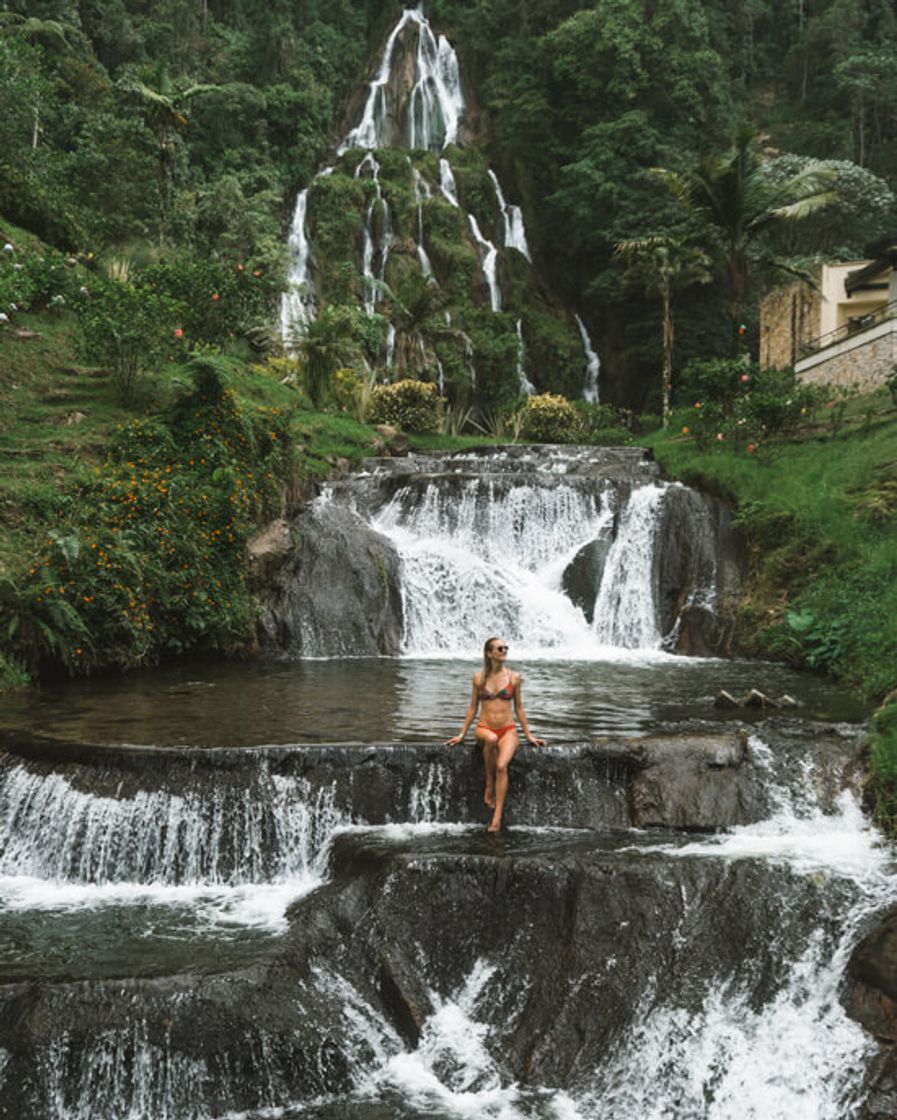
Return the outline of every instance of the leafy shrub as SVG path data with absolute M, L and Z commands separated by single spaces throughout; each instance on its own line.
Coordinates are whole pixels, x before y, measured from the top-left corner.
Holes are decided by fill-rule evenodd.
M 52 306 L 60 306 L 77 301 L 82 274 L 76 267 L 58 254 L 48 250 L 41 252 L 20 249 L 12 252 L 0 252 L 0 311 L 8 314 L 24 310 L 36 310 Z
M 530 397 L 522 409 L 521 422 L 521 438 L 548 443 L 576 443 L 582 441 L 585 435 L 584 425 L 579 412 L 575 406 L 563 396 L 549 393 Z
M 620 426 L 620 412 L 616 407 L 606 404 L 595 404 L 580 400 L 571 402 L 581 417 L 584 438 L 590 440 L 595 432 L 604 429 Z
M 605 428 L 599 429 L 591 434 L 591 442 L 599 446 L 625 446 L 632 442 L 632 434 L 627 428 L 615 426 Z
M 219 344 L 233 337 L 244 337 L 267 321 L 279 282 L 274 275 L 238 260 L 226 265 L 219 261 L 182 256 L 141 270 L 132 277 L 135 287 L 177 304 L 177 325 L 183 332 L 183 345 L 190 347 L 200 343 Z
M 90 298 L 82 301 L 78 309 L 81 334 L 81 352 L 85 360 L 108 368 L 123 402 L 131 403 L 142 376 L 159 363 L 176 342 L 175 333 L 178 328 L 179 308 L 172 300 L 151 290 L 110 280 L 97 282 L 92 288 Z
M 367 411 L 368 422 L 387 424 L 409 432 L 433 434 L 439 431 L 442 405 L 437 386 L 432 383 L 407 379 L 390 384 L 375 386 L 372 391 Z
M 634 417 L 632 429 L 633 433 L 637 435 L 646 435 L 659 430 L 662 426 L 662 419 L 660 414 L 647 413 L 645 414 L 640 414 Z
M 798 385 L 793 371 L 766 370 L 734 360 L 717 359 L 691 363 L 683 373 L 677 397 L 680 407 L 687 409 L 687 415 L 677 411 L 677 424 L 684 433 L 691 434 L 702 449 L 721 444 L 733 445 L 742 450 L 754 451 L 767 437 L 794 431 L 813 408 L 817 394 L 811 387 Z

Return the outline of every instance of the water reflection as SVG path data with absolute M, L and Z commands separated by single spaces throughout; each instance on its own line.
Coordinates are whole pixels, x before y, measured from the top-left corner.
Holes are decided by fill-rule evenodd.
M 52 736 L 104 743 L 217 746 L 313 742 L 406 742 L 441 741 L 458 731 L 468 700 L 476 661 L 360 659 L 267 664 L 262 663 L 167 669 L 120 678 L 49 685 L 6 699 L 0 727 L 27 729 Z M 714 697 L 722 687 L 737 695 L 756 687 L 775 698 L 787 692 L 801 703 L 795 714 L 807 720 L 859 721 L 867 715 L 860 703 L 822 678 L 766 663 L 659 657 L 645 660 L 605 661 L 539 661 L 514 663 L 524 679 L 524 699 L 533 731 L 555 744 L 609 735 L 640 735 L 681 722 L 746 724 L 761 714 L 745 710 L 724 711 L 714 707 Z

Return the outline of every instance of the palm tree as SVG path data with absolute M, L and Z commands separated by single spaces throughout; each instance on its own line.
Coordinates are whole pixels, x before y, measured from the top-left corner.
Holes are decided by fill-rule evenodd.
M 144 74 L 154 85 L 129 74 L 117 84 L 125 92 L 135 97 L 140 102 L 146 124 L 155 134 L 157 141 L 157 179 L 160 219 L 160 242 L 163 241 L 167 215 L 168 180 L 175 163 L 175 138 L 177 131 L 187 125 L 189 119 L 184 104 L 195 96 L 219 88 L 215 85 L 196 84 L 182 91 L 175 91 L 167 66 L 164 62 L 158 64 L 153 73 Z
M 790 178 L 777 183 L 763 173 L 764 161 L 756 132 L 751 126 L 743 126 L 737 133 L 732 149 L 726 153 L 707 156 L 694 168 L 681 172 L 661 168 L 655 169 L 672 193 L 695 218 L 708 234 L 721 242 L 728 278 L 733 337 L 737 349 L 738 327 L 747 290 L 751 249 L 758 236 L 777 223 L 804 219 L 837 199 L 832 187 L 837 173 L 814 160 Z
M 670 413 L 670 399 L 672 384 L 672 360 L 674 340 L 674 325 L 672 311 L 672 300 L 675 292 L 693 285 L 707 283 L 711 279 L 710 260 L 704 251 L 688 242 L 687 238 L 670 235 L 653 235 L 644 238 L 621 241 L 615 247 L 615 254 L 626 259 L 627 265 L 626 277 L 641 284 L 647 294 L 659 297 L 662 303 L 663 325 L 663 349 L 661 394 L 663 427 L 667 425 Z
M 290 339 L 290 349 L 296 356 L 302 371 L 305 387 L 313 406 L 317 409 L 323 406 L 332 376 L 338 369 L 363 360 L 362 348 L 355 338 L 351 316 L 345 313 L 347 309 L 330 305 Z
M 449 302 L 449 295 L 443 288 L 414 276 L 408 278 L 396 292 L 390 292 L 390 320 L 396 331 L 397 340 L 395 361 L 397 376 L 403 374 L 421 376 L 431 364 L 428 353 L 435 341 L 456 336 L 457 332 L 448 328 L 440 314 Z

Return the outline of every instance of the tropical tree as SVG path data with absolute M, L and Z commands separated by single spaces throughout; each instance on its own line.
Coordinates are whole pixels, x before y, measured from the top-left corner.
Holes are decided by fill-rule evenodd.
M 649 296 L 659 297 L 662 305 L 663 341 L 661 380 L 662 421 L 665 427 L 669 419 L 672 384 L 672 362 L 674 342 L 674 324 L 672 310 L 673 297 L 676 292 L 688 287 L 709 282 L 711 278 L 710 260 L 707 254 L 684 237 L 671 235 L 653 235 L 645 237 L 618 242 L 614 254 L 625 259 L 627 265 L 626 278 L 640 285 Z
M 764 160 L 756 130 L 744 125 L 737 133 L 733 147 L 727 153 L 708 155 L 696 166 L 684 172 L 661 168 L 654 169 L 675 197 L 716 245 L 723 256 L 728 278 L 734 349 L 737 349 L 738 328 L 747 291 L 752 250 L 762 234 L 779 223 L 801 220 L 834 202 L 838 196 L 833 189 L 837 172 L 817 161 L 812 161 L 795 174 L 778 182 L 763 173 Z
M 364 361 L 362 346 L 357 338 L 354 308 L 331 304 L 290 339 L 290 348 L 298 360 L 305 388 L 314 408 L 321 408 L 325 402 L 332 378 L 337 370 Z

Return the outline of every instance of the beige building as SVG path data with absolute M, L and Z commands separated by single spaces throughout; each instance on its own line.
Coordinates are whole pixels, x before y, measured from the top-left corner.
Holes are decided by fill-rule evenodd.
M 868 259 L 822 265 L 817 276 L 817 289 L 802 281 L 771 292 L 761 304 L 760 329 L 760 363 L 767 368 L 794 368 L 802 383 L 837 384 L 868 390 L 881 386 L 897 364 L 897 237 L 887 237 L 870 247 Z

